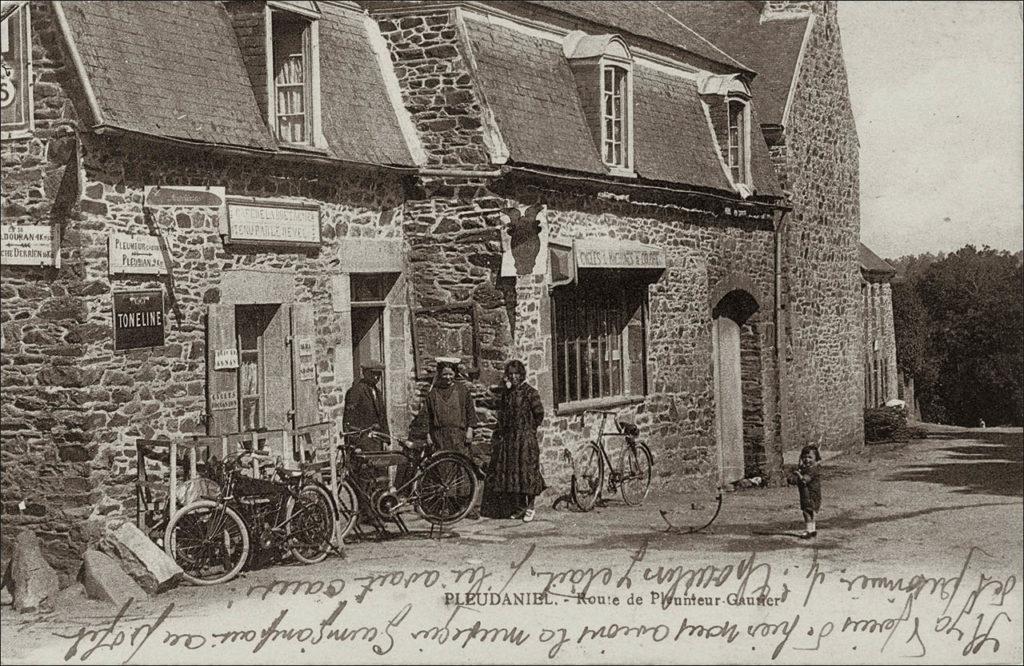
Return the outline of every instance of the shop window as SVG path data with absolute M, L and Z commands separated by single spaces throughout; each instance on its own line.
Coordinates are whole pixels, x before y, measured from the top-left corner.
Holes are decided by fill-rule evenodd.
M 319 111 L 318 14 L 315 8 L 307 8 L 297 3 L 274 2 L 270 6 L 275 8 L 270 14 L 272 45 L 272 89 L 270 97 L 271 120 L 278 139 L 283 143 L 304 146 L 317 145 Z
M 240 305 L 218 304 L 209 306 L 207 321 L 207 371 L 208 431 L 214 435 L 265 430 L 283 430 L 318 422 L 315 332 L 313 310 L 309 303 Z
M 360 367 L 369 363 L 379 363 L 386 366 L 384 324 L 387 303 L 386 299 L 398 276 L 394 273 L 378 274 L 350 274 L 353 366 L 358 376 Z M 386 369 L 379 388 L 383 393 L 386 389 L 388 376 Z
M 33 126 L 31 83 L 31 44 L 30 7 L 27 3 L 13 11 L 0 22 L 0 120 L 0 131 L 4 138 L 21 135 L 31 131 Z
M 625 284 L 619 278 L 606 281 L 594 279 L 587 284 L 560 287 L 553 292 L 555 328 L 555 396 L 557 404 L 642 395 L 646 393 L 646 291 L 642 286 Z

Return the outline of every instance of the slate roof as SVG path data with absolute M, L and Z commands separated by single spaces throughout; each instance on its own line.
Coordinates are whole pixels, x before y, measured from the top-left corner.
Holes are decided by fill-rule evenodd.
M 166 138 L 275 151 L 277 144 L 258 108 L 229 17 L 219 2 L 160 1 L 126 2 L 99 1 L 62 3 L 68 24 L 102 114 L 104 125 Z M 354 162 L 409 165 L 413 164 L 389 100 L 360 17 L 326 5 L 320 30 L 323 130 L 328 142 L 328 156 Z
M 532 36 L 508 27 L 467 17 L 466 25 L 477 68 L 479 84 L 514 163 L 606 175 L 610 171 L 601 158 L 592 133 L 586 121 L 573 73 L 563 54 L 561 43 Z M 635 170 L 640 178 L 686 186 L 732 191 L 714 145 L 711 130 L 697 94 L 696 82 L 635 64 L 634 68 L 635 134 L 634 152 Z M 755 132 L 753 176 L 757 195 L 781 195 L 761 132 Z
M 666 11 L 757 72 L 752 84 L 752 93 L 763 123 L 781 125 L 809 18 L 805 16 L 791 16 L 760 22 L 760 2 L 727 2 L 711 0 L 653 0 L 653 4 Z
M 897 271 L 892 265 L 882 259 L 864 244 L 859 242 L 860 264 L 862 272 L 879 276 L 893 277 Z
M 674 20 L 653 2 L 630 2 L 594 0 L 530 0 L 528 4 L 539 6 L 572 15 L 590 22 L 612 28 L 612 32 L 626 32 L 682 49 L 711 61 L 727 65 L 731 69 L 749 70 L 746 65 L 693 29 Z

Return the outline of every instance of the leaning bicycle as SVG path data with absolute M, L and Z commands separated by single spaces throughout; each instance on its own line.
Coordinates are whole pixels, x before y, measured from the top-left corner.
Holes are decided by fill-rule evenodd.
M 385 533 L 384 523 L 395 522 L 402 531 L 406 531 L 401 514 L 411 509 L 434 527 L 442 528 L 461 521 L 471 510 L 478 484 L 477 469 L 472 460 L 459 452 L 435 449 L 428 445 L 405 441 L 370 429 L 363 429 L 341 433 L 342 442 L 339 446 L 337 502 L 342 538 L 355 529 L 361 513 L 380 533 Z M 381 484 L 382 470 L 393 467 L 398 469 L 395 478 Z M 381 445 L 384 450 L 370 450 L 363 445 L 371 442 Z
M 305 469 L 295 472 L 277 469 L 278 482 L 252 478 L 242 474 L 254 458 L 270 458 L 259 453 L 243 452 L 223 461 L 212 460 L 205 465 L 208 484 L 204 497 L 183 506 L 171 518 L 164 534 L 164 550 L 183 570 L 185 579 L 195 584 L 208 585 L 225 582 L 237 576 L 245 565 L 263 559 L 276 558 L 287 553 L 300 562 L 310 564 L 323 561 L 332 549 L 336 512 L 330 492 Z
M 589 413 L 602 415 L 597 437 L 590 442 L 574 462 L 574 471 L 571 482 L 571 494 L 573 501 L 581 511 L 590 511 L 597 503 L 605 486 L 612 495 L 618 490 L 627 505 L 639 505 L 645 500 L 650 490 L 653 472 L 653 457 L 647 444 L 639 439 L 639 429 L 635 424 L 620 421 L 612 411 L 596 410 L 585 410 L 581 415 L 581 420 Z M 605 446 L 606 438 L 621 438 L 623 443 L 618 468 L 613 465 Z M 606 426 L 610 416 L 615 426 L 615 432 L 606 432 Z

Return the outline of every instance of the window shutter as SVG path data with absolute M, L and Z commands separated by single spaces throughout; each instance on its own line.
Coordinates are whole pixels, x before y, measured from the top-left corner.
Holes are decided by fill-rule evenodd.
M 208 417 L 207 422 L 208 434 L 215 435 L 234 433 L 238 431 L 237 361 L 235 367 L 216 370 L 216 353 L 219 349 L 223 352 L 234 350 L 237 360 L 237 344 L 235 334 L 235 305 L 212 304 L 207 307 L 207 399 Z
M 266 396 L 264 410 L 266 427 L 270 430 L 290 429 L 289 412 L 292 406 L 290 379 L 290 363 L 288 341 L 290 321 L 290 305 L 282 304 L 277 309 L 266 329 L 263 338 L 264 383 Z
M 318 397 L 316 377 L 316 353 L 313 304 L 307 303 L 297 303 L 292 305 L 291 322 L 292 344 L 292 389 L 294 401 L 295 427 L 318 423 Z

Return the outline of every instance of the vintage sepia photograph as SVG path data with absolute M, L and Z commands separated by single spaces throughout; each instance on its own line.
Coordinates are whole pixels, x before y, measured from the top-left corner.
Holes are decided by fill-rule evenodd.
M 1020 664 L 1024 656 L 1024 16 L 1021 1 L 677 0 L 0 0 L 0 662 L 13 664 Z

